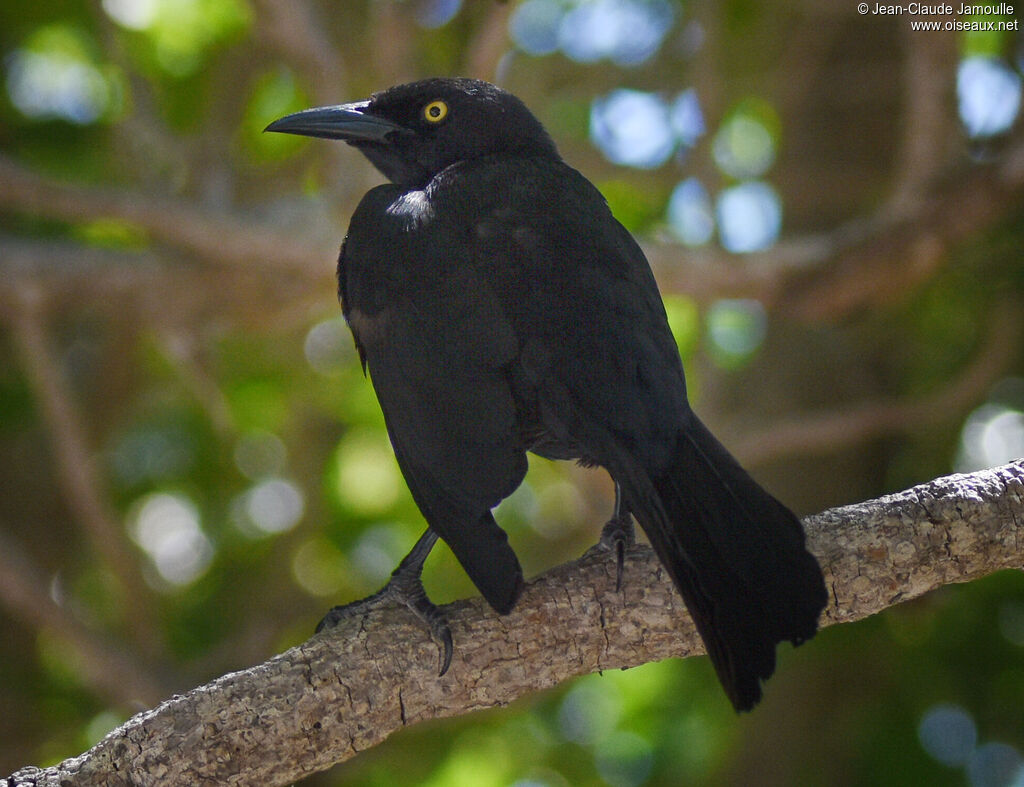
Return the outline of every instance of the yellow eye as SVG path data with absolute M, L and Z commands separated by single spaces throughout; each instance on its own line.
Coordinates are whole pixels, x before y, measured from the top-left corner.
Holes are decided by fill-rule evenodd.
M 426 120 L 431 123 L 437 123 L 445 119 L 448 113 L 448 106 L 443 100 L 435 100 L 426 105 L 423 110 L 423 115 Z

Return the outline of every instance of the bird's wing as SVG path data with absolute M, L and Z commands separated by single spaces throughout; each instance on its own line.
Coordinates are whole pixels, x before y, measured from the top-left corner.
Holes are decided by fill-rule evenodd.
M 597 445 L 609 435 L 650 473 L 668 463 L 679 429 L 689 415 L 683 372 L 676 343 L 669 329 L 661 298 L 643 253 L 628 232 L 613 217 L 600 193 L 578 172 L 557 161 L 534 159 L 475 169 L 476 190 L 489 196 L 473 230 L 468 253 L 512 326 L 519 346 L 514 389 L 522 411 L 534 411 L 546 430 L 545 438 L 556 446 L 550 455 L 571 455 L 608 466 Z
M 491 516 L 490 509 L 517 487 L 525 473 L 526 462 L 506 368 L 517 352 L 516 340 L 495 298 L 463 256 L 464 243 L 445 222 L 433 222 L 428 205 L 404 198 L 396 187 L 386 186 L 370 191 L 354 214 L 339 263 L 339 281 L 344 309 L 377 394 L 403 475 L 428 524 L 446 541 L 484 596 L 499 612 L 510 609 L 521 583 L 521 570 L 505 536 Z

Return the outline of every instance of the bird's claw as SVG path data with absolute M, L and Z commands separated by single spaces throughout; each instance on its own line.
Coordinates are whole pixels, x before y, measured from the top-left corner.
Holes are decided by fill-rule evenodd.
M 635 534 L 632 519 L 629 513 L 624 513 L 612 517 L 604 526 L 601 533 L 599 544 L 605 549 L 614 550 L 616 557 L 616 592 L 621 592 L 622 580 L 624 572 L 624 559 L 626 549 L 634 545 L 635 541 Z
M 396 571 L 392 578 L 381 592 L 388 594 L 405 605 L 424 623 L 439 646 L 439 659 L 440 663 L 439 678 L 447 672 L 453 656 L 453 641 L 451 631 L 445 615 L 427 596 L 419 575 L 404 574 Z
M 426 626 L 439 648 L 440 677 L 448 671 L 453 655 L 453 638 L 445 615 L 427 596 L 419 577 L 400 573 L 396 571 L 389 582 L 379 591 L 366 598 L 330 609 L 316 627 L 316 633 L 334 627 L 343 620 L 357 614 L 363 614 L 391 603 L 399 603 L 405 606 Z
M 353 616 L 365 614 L 386 604 L 390 598 L 389 590 L 390 582 L 384 588 L 365 598 L 342 605 L 335 606 L 328 611 L 316 626 L 315 633 L 319 633 L 324 630 L 334 628 L 342 621 Z

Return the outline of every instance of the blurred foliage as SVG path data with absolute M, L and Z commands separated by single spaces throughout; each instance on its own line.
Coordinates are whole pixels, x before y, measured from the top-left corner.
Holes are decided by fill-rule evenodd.
M 108 504 L 133 565 L 98 548 L 58 461 L 71 436 L 56 430 L 15 318 L 0 337 L 0 530 L 28 556 L 15 562 L 38 579 L 34 601 L 20 605 L 0 593 L 0 773 L 77 754 L 153 697 L 128 697 L 91 676 L 83 635 L 131 658 L 165 694 L 182 691 L 304 640 L 328 606 L 376 591 L 424 527 L 394 462 L 377 405 L 336 307 L 331 260 L 356 200 L 377 177 L 353 150 L 260 131 L 271 119 L 306 106 L 358 99 L 395 81 L 440 73 L 494 78 L 521 96 L 550 129 L 566 159 L 596 182 L 621 221 L 648 244 L 697 246 L 694 278 L 719 265 L 741 278 L 770 256 L 737 261 L 721 249 L 772 250 L 781 241 L 835 234 L 881 209 L 900 171 L 909 100 L 903 91 L 915 45 L 900 19 L 858 15 L 853 5 L 762 6 L 739 0 L 714 5 L 664 0 L 366 1 L 191 0 L 17 1 L 0 6 L 0 161 L 71 183 L 98 186 L 144 204 L 155 198 L 238 219 L 327 251 L 300 273 L 209 258 L 174 243 L 129 212 L 79 218 L 24 200 L 0 208 L 0 276 L 8 283 L 2 308 L 12 317 L 24 292 L 44 292 L 43 322 L 51 356 L 35 359 L 59 372 L 99 478 L 95 493 Z M 863 622 L 829 629 L 797 652 L 784 651 L 762 707 L 748 716 L 733 716 L 705 659 L 666 662 L 582 679 L 499 710 L 414 727 L 308 785 L 653 785 L 706 784 L 1020 785 L 1024 752 L 1024 578 L 1007 572 L 966 587 L 951 587 Z M 1024 302 L 1024 216 L 1017 197 L 997 220 L 946 249 L 925 282 L 892 291 L 876 306 L 809 323 L 728 284 L 698 298 L 683 284 L 666 293 L 666 309 L 687 367 L 694 406 L 714 425 L 742 429 L 894 397 L 922 397 L 951 385 L 986 344 L 991 314 L 1002 304 Z M 804 514 L 1024 453 L 1024 358 L 1017 348 L 979 395 L 899 432 L 768 459 L 753 470 Z M 943 111 L 918 130 L 941 142 L 934 176 L 943 182 L 985 171 L 1010 143 L 1020 99 L 1019 33 L 928 34 L 948 56 L 938 74 Z M 530 575 L 579 554 L 594 541 L 611 505 L 610 483 L 600 472 L 531 459 L 529 479 L 497 512 Z M 439 546 L 426 566 L 426 588 L 440 602 L 475 592 L 449 552 Z M 77 253 L 19 268 L 7 250 L 12 243 L 61 243 Z M 933 720 L 947 749 L 924 746 Z M 953 719 L 971 740 L 949 738 L 943 719 Z M 90 253 L 127 255 L 96 265 Z M 894 276 L 912 261 L 892 259 Z

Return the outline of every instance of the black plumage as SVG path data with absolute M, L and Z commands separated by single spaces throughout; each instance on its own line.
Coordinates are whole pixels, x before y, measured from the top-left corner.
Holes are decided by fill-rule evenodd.
M 610 473 L 620 494 L 616 522 L 635 516 L 687 604 L 731 702 L 741 711 L 755 705 L 775 664 L 775 644 L 786 639 L 798 644 L 813 636 L 827 598 L 821 570 L 806 549 L 797 517 L 751 479 L 692 412 L 687 400 L 683 368 L 652 273 L 636 241 L 612 216 L 598 189 L 562 160 L 542 125 L 517 98 L 483 81 L 435 78 L 376 93 L 369 101 L 309 110 L 277 120 L 267 130 L 341 139 L 356 147 L 392 182 L 368 191 L 356 210 L 339 258 L 338 279 L 343 310 L 380 402 L 400 468 L 430 529 L 395 576 L 417 588 L 406 600 L 444 641 L 448 629 L 417 581 L 435 534 L 445 541 L 487 601 L 499 614 L 511 611 L 522 586 L 521 566 L 490 510 L 519 486 L 527 469 L 526 452 L 601 466 Z M 620 527 L 607 529 L 613 539 L 626 540 Z

